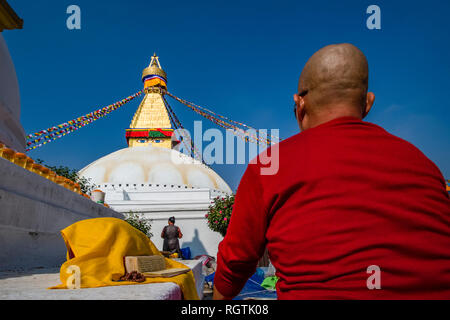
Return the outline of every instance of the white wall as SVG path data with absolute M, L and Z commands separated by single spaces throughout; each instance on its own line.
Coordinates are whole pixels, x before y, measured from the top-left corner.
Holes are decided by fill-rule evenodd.
M 173 216 L 177 219 L 175 225 L 179 226 L 183 234 L 183 238 L 180 241 L 180 248 L 190 247 L 192 257 L 203 254 L 207 254 L 216 257 L 219 243 L 223 238 L 220 234 L 209 229 L 205 215 L 211 202 L 211 198 L 217 195 L 209 189 L 203 188 L 203 189 L 159 187 L 147 185 L 142 186 L 124 185 L 105 184 L 98 187 L 106 193 L 105 202 L 118 212 L 125 213 L 132 211 L 136 213 L 141 213 L 146 217 L 152 219 L 152 232 L 154 236 L 151 239 L 160 251 L 163 249 L 163 240 L 160 236 L 162 230 L 167 224 L 169 217 Z
M 25 150 L 25 134 L 20 121 L 20 101 L 19 88 L 14 66 L 7 47 L 7 46 L 0 32 L 0 141 L 17 151 L 24 152 Z
M 0 157 L 0 270 L 5 270 L 22 268 L 51 267 L 60 266 L 66 259 L 66 248 L 60 232 L 63 229 L 79 220 L 102 217 L 111 217 L 124 218 L 121 214 L 109 209 L 60 186 L 36 174 L 22 168 Z
M 162 250 L 163 246 L 163 240 L 161 237 L 161 231 L 168 223 L 168 218 L 175 215 L 176 221 L 175 226 L 180 227 L 183 237 L 180 241 L 180 248 L 190 247 L 192 258 L 198 255 L 205 254 L 216 257 L 218 249 L 218 245 L 223 238 L 220 234 L 209 229 L 205 218 L 191 216 L 187 216 L 178 212 L 179 213 L 167 214 L 162 214 L 148 213 L 145 215 L 152 219 L 153 219 L 152 228 L 153 237 L 151 239 L 158 249 Z

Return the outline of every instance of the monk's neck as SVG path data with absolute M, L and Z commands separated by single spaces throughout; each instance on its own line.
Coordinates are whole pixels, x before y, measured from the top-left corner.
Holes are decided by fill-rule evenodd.
M 351 117 L 359 119 L 362 119 L 362 115 L 361 112 L 352 108 L 342 108 L 336 107 L 329 111 L 324 110 L 323 112 L 309 116 L 308 123 L 308 128 L 312 128 L 316 127 L 320 125 L 336 119 L 346 117 Z

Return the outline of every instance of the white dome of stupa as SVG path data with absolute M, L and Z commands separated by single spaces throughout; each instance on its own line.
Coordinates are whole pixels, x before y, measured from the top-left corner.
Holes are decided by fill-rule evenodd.
M 150 146 L 132 147 L 122 149 L 105 156 L 88 165 L 79 172 L 80 176 L 87 178 L 97 185 L 108 184 L 146 184 L 174 186 L 186 186 L 190 188 L 207 188 L 213 190 L 221 191 L 229 194 L 232 193 L 231 189 L 221 177 L 210 168 L 198 161 L 184 154 L 172 149 Z

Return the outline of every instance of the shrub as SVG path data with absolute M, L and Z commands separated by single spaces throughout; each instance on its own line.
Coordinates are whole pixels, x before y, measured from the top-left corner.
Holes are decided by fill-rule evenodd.
M 91 179 L 88 179 L 84 177 L 79 176 L 78 171 L 79 170 L 68 168 L 70 167 L 64 166 L 51 166 L 44 164 L 44 161 L 40 159 L 37 159 L 36 162 L 45 166 L 49 169 L 55 172 L 57 175 L 62 176 L 75 182 L 79 184 L 82 192 L 88 194 L 92 193 L 91 192 L 95 187 L 95 186 L 91 181 Z
M 147 218 L 144 218 L 142 214 L 135 213 L 131 211 L 125 214 L 125 221 L 129 223 L 130 225 L 144 233 L 147 237 L 151 238 L 153 235 L 151 232 L 151 227 L 152 220 Z
M 223 197 L 216 197 L 213 202 L 209 207 L 209 211 L 205 216 L 207 219 L 209 228 L 215 232 L 219 232 L 222 236 L 226 235 L 227 230 L 231 217 L 234 202 L 235 198 L 235 195 L 228 195 Z

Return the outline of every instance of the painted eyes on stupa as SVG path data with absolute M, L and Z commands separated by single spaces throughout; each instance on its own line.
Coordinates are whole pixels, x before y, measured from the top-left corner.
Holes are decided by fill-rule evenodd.
M 164 142 L 160 139 L 151 140 L 143 139 L 139 139 L 138 142 L 141 143 L 145 143 L 149 142 L 154 143 L 160 143 Z

